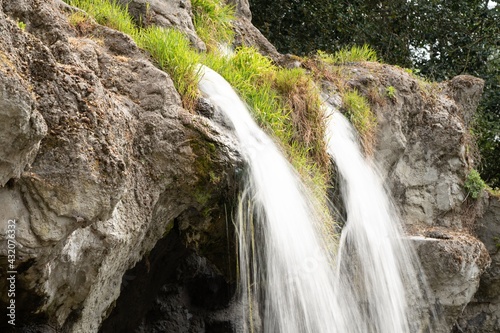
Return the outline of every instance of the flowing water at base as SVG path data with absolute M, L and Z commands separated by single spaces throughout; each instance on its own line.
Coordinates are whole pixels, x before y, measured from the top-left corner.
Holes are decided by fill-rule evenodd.
M 347 222 L 341 236 L 340 246 L 336 259 L 326 251 L 327 247 L 318 227 L 325 221 L 325 212 L 318 207 L 294 170 L 274 143 L 254 122 L 247 108 L 229 84 L 219 74 L 204 66 L 200 66 L 201 77 L 199 88 L 203 95 L 230 120 L 241 145 L 247 168 L 235 221 L 238 235 L 240 288 L 241 301 L 246 304 L 247 332 L 286 333 L 366 333 L 370 332 L 391 333 L 410 332 L 409 320 L 415 319 L 408 310 L 408 295 L 419 299 L 418 288 L 404 288 L 415 276 L 412 253 L 401 239 L 397 221 L 378 179 L 362 157 L 353 132 L 347 129 L 341 115 L 335 112 L 329 119 L 330 151 L 344 180 L 345 205 L 347 209 Z

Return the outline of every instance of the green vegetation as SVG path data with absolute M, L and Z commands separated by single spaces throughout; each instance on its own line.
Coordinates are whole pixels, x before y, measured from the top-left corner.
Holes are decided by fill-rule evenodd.
M 482 176 L 490 186 L 500 187 L 500 83 L 500 10 L 499 1 L 469 0 L 448 1 L 444 0 L 423 1 L 389 0 L 374 1 L 312 0 L 293 1 L 285 0 L 250 0 L 253 16 L 252 21 L 281 52 L 303 55 L 313 54 L 318 50 L 332 53 L 351 45 L 370 45 L 384 62 L 406 68 L 411 68 L 414 73 L 434 81 L 446 80 L 460 74 L 469 74 L 485 79 L 485 88 L 476 118 L 475 132 L 482 159 L 478 169 Z
M 134 39 L 138 46 L 148 51 L 156 61 L 160 68 L 166 71 L 171 77 L 176 88 L 183 98 L 183 104 L 188 109 L 193 109 L 198 93 L 195 66 L 200 60 L 200 55 L 191 48 L 187 37 L 177 30 L 157 27 L 151 27 L 143 29 L 136 26 L 126 8 L 119 5 L 116 1 L 98 0 L 66 0 L 69 4 L 77 7 L 83 10 L 89 15 L 95 19 L 98 23 L 123 32 L 129 35 Z M 78 25 L 87 20 L 86 15 L 80 12 L 74 12 L 69 19 L 70 23 L 74 25 Z
M 136 38 L 136 41 L 140 47 L 148 51 L 156 61 L 160 67 L 170 75 L 176 87 L 183 99 L 184 106 L 188 109 L 194 109 L 198 92 L 197 84 L 198 80 L 197 74 L 195 70 L 196 66 L 200 61 L 200 55 L 191 48 L 189 41 L 185 35 L 178 31 L 173 29 L 167 29 L 153 26 L 146 29 L 142 29 Z
M 370 61 L 377 62 L 377 55 L 375 50 L 366 44 L 362 46 L 353 45 L 352 47 L 345 47 L 337 51 L 333 55 L 320 51 L 318 51 L 319 58 L 326 62 L 331 64 L 335 64 L 339 65 L 352 63 L 357 62 Z
M 24 31 L 26 27 L 26 24 L 24 22 L 20 21 L 18 21 L 17 24 L 20 29 Z
M 215 0 L 193 0 L 191 1 L 194 17 L 194 23 L 198 36 L 206 43 L 208 50 L 213 50 L 217 49 L 219 43 L 232 43 L 234 36 L 234 32 L 232 28 L 232 22 L 235 18 L 234 6 L 224 5 L 219 1 Z
M 386 92 L 386 96 L 390 99 L 394 101 L 396 98 L 396 90 L 394 86 L 387 86 L 385 92 Z
M 348 118 L 356 129 L 361 137 L 363 146 L 366 153 L 371 154 L 373 149 L 374 139 L 374 132 L 377 125 L 375 116 L 372 112 L 366 98 L 360 95 L 358 91 L 352 90 L 343 93 L 342 97 L 343 101 L 343 107 L 346 109 Z
M 133 37 L 137 37 L 138 30 L 127 10 L 120 5 L 116 1 L 98 0 L 64 0 L 69 4 L 81 9 L 96 20 L 99 24 L 107 26 L 113 29 L 118 30 Z
M 311 76 L 307 74 L 302 68 L 294 68 L 292 69 L 280 69 L 276 74 L 274 85 L 281 97 L 284 103 L 285 109 L 289 109 L 288 114 L 292 121 L 293 127 L 292 141 L 302 144 L 302 149 L 306 149 L 309 153 L 309 155 L 325 172 L 329 162 L 329 158 L 326 152 L 326 148 L 324 139 L 325 135 L 325 125 L 324 112 L 321 107 L 320 95 Z
M 464 186 L 466 190 L 471 197 L 475 199 L 477 199 L 479 196 L 482 190 L 486 189 L 486 185 L 485 183 L 481 178 L 480 174 L 474 169 L 471 169 L 469 173 L 466 178 L 466 180 Z

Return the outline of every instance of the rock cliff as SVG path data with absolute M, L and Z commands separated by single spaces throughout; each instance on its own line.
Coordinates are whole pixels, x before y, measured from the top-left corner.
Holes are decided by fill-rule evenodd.
M 17 276 L 16 305 L 18 329 L 37 327 L 42 331 L 96 332 L 129 280 L 157 273 L 155 246 L 162 246 L 160 240 L 170 236 L 174 245 L 170 244 L 171 256 L 164 260 L 167 267 L 175 269 L 191 256 L 203 255 L 219 265 L 203 274 L 192 273 L 193 277 L 203 281 L 218 278 L 230 293 L 230 259 L 226 256 L 230 234 L 226 218 L 236 190 L 236 173 L 240 160 L 232 138 L 211 121 L 183 109 L 180 98 L 167 74 L 155 67 L 146 54 L 139 50 L 127 35 L 96 24 L 89 24 L 83 31 L 69 24 L 70 8 L 61 1 L 0 1 L 0 72 L 1 110 L 0 219 L 4 227 L 9 219 L 16 219 L 16 260 Z M 5 271 L 0 282 L 3 310 L 7 303 Z M 7 247 L 6 228 L 2 228 L 2 263 L 6 262 Z M 132 275 L 124 275 L 141 259 L 148 264 Z
M 427 281 L 434 294 L 437 307 L 437 315 L 445 324 L 434 332 L 450 332 L 466 306 L 473 298 L 479 287 L 481 276 L 490 263 L 490 257 L 481 237 L 476 237 L 476 227 L 483 208 L 481 200 L 472 199 L 463 186 L 466 176 L 475 163 L 473 153 L 474 143 L 469 132 L 469 125 L 482 93 L 483 81 L 470 76 L 458 76 L 449 81 L 438 84 L 425 82 L 400 68 L 373 63 L 368 63 L 345 69 L 349 72 L 347 86 L 361 92 L 369 101 L 377 117 L 377 128 L 375 136 L 374 158 L 399 209 L 408 234 L 416 249 L 427 277 Z M 490 221 L 489 228 L 494 224 Z
M 181 99 L 168 75 L 157 68 L 146 54 L 126 35 L 93 22 L 79 26 L 69 23 L 72 9 L 60 0 L 0 0 L 0 225 L 6 226 L 8 220 L 16 220 L 16 326 L 19 332 L 114 332 L 125 331 L 152 332 L 238 332 L 238 306 L 233 299 L 235 288 L 235 252 L 231 213 L 238 191 L 238 177 L 242 164 L 235 139 L 228 130 L 213 120 L 183 108 Z M 467 128 L 481 93 L 482 81 L 464 75 L 439 85 L 427 84 L 398 68 L 377 64 L 346 66 L 350 72 L 348 84 L 368 96 L 379 121 L 374 156 L 396 200 L 420 256 L 443 317 L 448 322 L 447 333 L 453 325 L 468 332 L 497 332 L 500 326 L 497 229 L 500 212 L 497 198 L 470 199 L 462 186 L 468 169 L 473 165 L 472 144 Z M 175 27 L 185 32 L 198 51 L 206 48 L 193 27 L 190 1 L 166 1 L 120 0 L 139 22 Z M 234 1 L 238 16 L 235 24 L 236 44 L 251 44 L 279 63 L 287 60 L 250 24 L 251 14 L 247 1 Z M 2 269 L 8 265 L 7 227 L 0 229 Z M 2 309 L 8 306 L 6 270 L 1 270 Z M 387 96 L 386 88 L 394 87 L 395 95 Z M 483 275 L 491 256 L 494 262 Z M 12 327 L 2 320 L 2 330 Z

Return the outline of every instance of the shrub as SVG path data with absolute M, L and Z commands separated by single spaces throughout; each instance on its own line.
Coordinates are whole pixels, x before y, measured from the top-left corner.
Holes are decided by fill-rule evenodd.
M 474 169 L 471 169 L 466 178 L 465 184 L 464 185 L 465 189 L 472 198 L 477 199 L 479 196 L 482 190 L 486 188 L 486 184 L 485 183 L 481 178 L 480 174 Z

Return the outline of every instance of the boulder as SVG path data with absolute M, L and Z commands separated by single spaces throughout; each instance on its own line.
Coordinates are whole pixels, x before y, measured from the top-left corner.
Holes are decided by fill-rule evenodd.
M 420 259 L 422 269 L 425 274 L 427 284 L 430 290 L 431 300 L 437 306 L 435 315 L 438 323 L 432 332 L 439 333 L 446 333 L 450 332 L 457 319 L 461 314 L 465 307 L 471 300 L 478 288 L 481 275 L 489 263 L 490 259 L 486 249 L 482 242 L 472 237 L 461 234 L 452 235 L 448 234 L 445 240 L 440 236 L 433 236 L 439 238 L 416 236 L 410 238 Z

